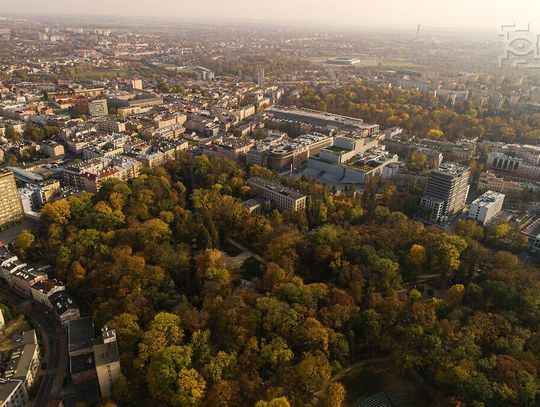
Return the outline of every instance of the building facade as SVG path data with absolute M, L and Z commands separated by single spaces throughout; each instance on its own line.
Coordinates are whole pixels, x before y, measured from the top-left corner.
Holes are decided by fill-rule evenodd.
M 494 191 L 488 191 L 470 204 L 468 217 L 478 221 L 484 225 L 488 222 L 501 211 L 503 206 L 505 195 Z
M 307 196 L 290 188 L 284 186 L 279 183 L 270 181 L 259 177 L 253 177 L 248 180 L 248 184 L 263 198 L 270 200 L 273 206 L 281 210 L 291 209 L 295 211 L 305 209 Z
M 456 214 L 465 208 L 469 189 L 469 182 L 470 170 L 468 167 L 455 163 L 445 162 L 438 169 L 432 170 L 429 176 L 424 195 L 421 201 L 421 206 L 431 212 L 431 216 L 432 220 L 439 220 L 444 216 L 450 216 Z
M 3 168 L 0 172 L 0 191 L 2 192 L 0 195 L 0 230 L 8 227 L 21 221 L 23 217 L 23 210 L 15 182 L 15 178 L 13 172 Z

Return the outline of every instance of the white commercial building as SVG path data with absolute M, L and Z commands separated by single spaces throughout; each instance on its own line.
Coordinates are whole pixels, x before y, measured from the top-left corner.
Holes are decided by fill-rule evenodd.
M 469 215 L 468 214 L 469 219 L 473 219 L 485 224 L 488 222 L 501 211 L 504 201 L 505 195 L 501 193 L 493 191 L 488 191 L 470 204 Z

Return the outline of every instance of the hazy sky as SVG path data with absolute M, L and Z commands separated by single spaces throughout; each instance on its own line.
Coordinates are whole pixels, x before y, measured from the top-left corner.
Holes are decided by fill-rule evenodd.
M 414 26 L 420 24 L 426 27 L 457 27 L 497 29 L 502 24 L 531 24 L 531 28 L 540 29 L 540 0 L 204 0 L 200 1 L 186 0 L 0 0 L 0 14 L 77 14 L 170 17 L 211 20 L 222 19 L 255 20 L 265 20 L 279 22 L 294 22 L 317 23 L 334 26 L 385 27 L 384 28 Z

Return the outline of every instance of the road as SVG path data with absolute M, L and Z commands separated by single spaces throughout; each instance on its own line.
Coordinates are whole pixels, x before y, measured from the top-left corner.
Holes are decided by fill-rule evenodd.
M 23 313 L 39 333 L 45 350 L 44 355 L 42 355 L 41 364 L 46 363 L 47 367 L 44 373 L 34 400 L 28 404 L 37 407 L 46 407 L 52 393 L 56 375 L 57 375 L 61 351 L 61 341 L 58 339 L 65 334 L 63 329 L 53 315 L 52 311 L 43 306 L 35 304 L 29 305 L 29 300 L 18 295 L 8 290 L 4 287 L 0 287 L 0 301 Z

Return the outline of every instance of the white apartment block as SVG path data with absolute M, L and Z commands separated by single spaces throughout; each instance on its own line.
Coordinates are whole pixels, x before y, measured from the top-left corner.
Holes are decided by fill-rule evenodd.
M 470 206 L 468 218 L 473 219 L 478 221 L 484 225 L 500 212 L 503 206 L 505 195 L 494 191 L 488 191 L 474 201 Z

